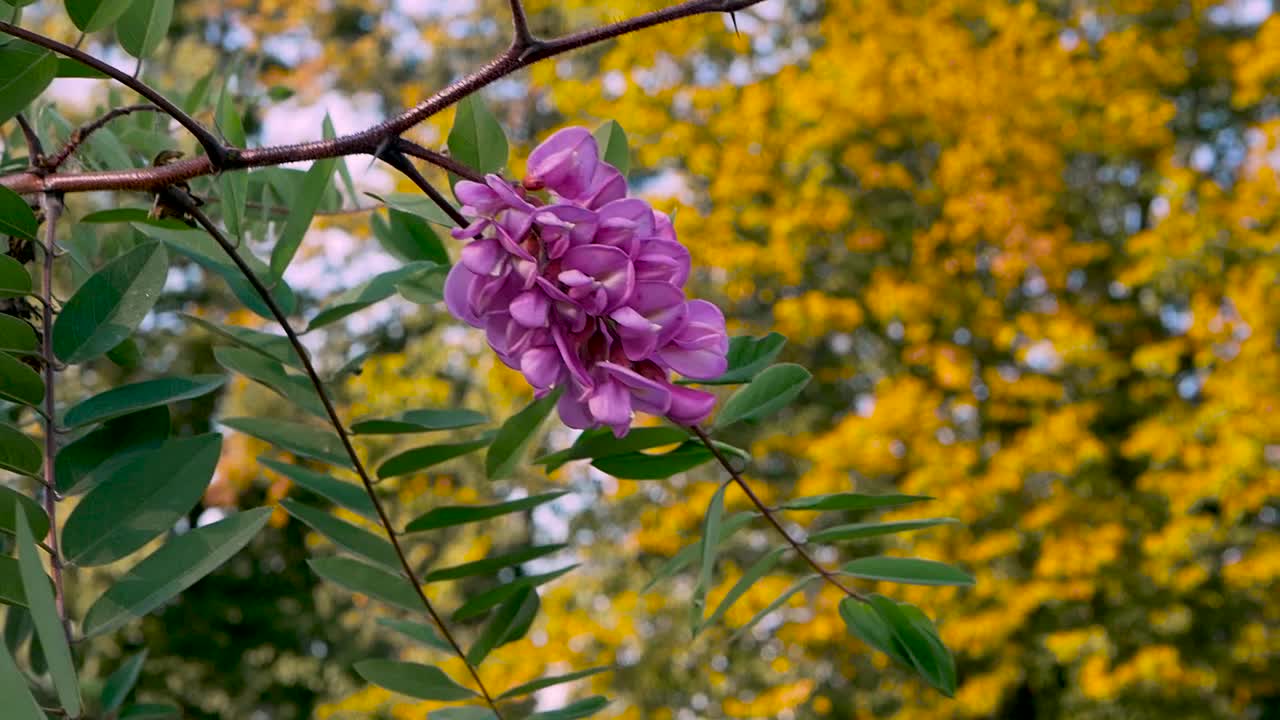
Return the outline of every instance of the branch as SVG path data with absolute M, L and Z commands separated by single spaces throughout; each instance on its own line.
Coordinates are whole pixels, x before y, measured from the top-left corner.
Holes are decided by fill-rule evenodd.
M 513 46 L 524 48 L 536 44 L 536 40 L 530 31 L 524 6 L 522 0 L 510 0 L 514 35 Z
M 861 593 L 846 586 L 836 578 L 835 574 L 818 563 L 803 547 L 803 543 L 794 539 L 777 518 L 772 509 L 764 504 L 738 471 L 732 465 L 701 427 L 693 425 L 689 427 L 727 472 L 756 508 L 800 557 L 819 575 L 846 595 L 860 601 L 867 601 Z
M 406 139 L 400 137 L 392 147 L 405 155 L 423 160 L 465 179 L 483 183 L 484 179 L 483 174 L 451 157 L 443 153 L 432 150 Z
M 461 228 L 467 226 L 469 222 L 448 200 L 444 195 L 426 180 L 412 163 L 406 157 L 397 150 L 387 150 L 380 155 L 380 159 L 401 172 L 419 188 Z
M 238 253 L 235 247 L 208 217 L 184 193 L 166 188 L 160 193 L 164 202 L 189 214 L 219 244 L 266 305 L 284 332 L 301 361 L 305 372 L 321 401 L 331 425 L 337 434 L 375 509 L 380 523 L 398 558 L 405 576 L 416 592 L 428 614 L 443 636 L 466 666 L 481 694 L 498 720 L 502 720 L 502 714 L 480 677 L 476 668 L 470 661 L 422 589 L 422 585 L 408 560 L 392 523 L 357 452 L 320 376 L 311 361 L 310 356 L 296 332 L 268 289 Z
M 163 112 L 158 106 L 147 104 L 139 104 L 114 108 L 100 117 L 81 126 L 72 132 L 66 144 L 45 162 L 45 168 L 50 171 L 57 169 L 86 141 L 91 134 L 104 127 L 115 119 L 137 112 Z
M 149 100 L 187 129 L 204 149 L 215 170 L 225 166 L 231 150 L 223 145 L 215 135 L 163 95 L 139 79 L 112 66 L 76 48 L 6 22 L 0 22 L 0 31 L 27 41 L 69 58 L 109 76 Z
M 53 275 L 56 245 L 56 228 L 63 206 L 61 198 L 53 193 L 44 193 L 41 198 L 45 227 L 45 245 L 43 251 L 43 259 L 41 351 L 44 379 L 44 454 L 43 481 L 45 488 L 43 493 L 44 506 L 50 525 L 47 539 L 55 593 L 55 603 L 57 612 L 70 641 L 57 523 L 57 505 L 59 497 L 56 491 L 55 461 L 57 452 L 57 430 L 55 422 L 55 359 L 52 346 L 53 317 L 52 296 Z
M 513 46 L 477 70 L 395 117 L 364 130 L 333 139 L 251 149 L 228 148 L 217 144 L 210 133 L 149 86 L 79 51 L 7 23 L 0 23 L 0 31 L 21 37 L 99 69 L 147 97 L 189 129 L 206 148 L 207 157 L 191 158 L 159 167 L 114 171 L 56 174 L 45 177 L 29 172 L 0 177 L 0 184 L 21 194 L 50 191 L 77 192 L 112 190 L 156 191 L 178 182 L 224 170 L 251 168 L 358 154 L 376 155 L 383 147 L 413 127 L 494 82 L 539 61 L 657 25 L 696 15 L 739 11 L 763 0 L 689 0 L 672 6 L 612 24 L 568 34 L 549 40 L 537 40 L 525 47 Z M 213 143 L 212 152 L 204 137 Z
M 34 130 L 23 113 L 16 113 L 16 119 L 19 124 L 25 140 L 27 144 L 29 156 L 28 161 L 29 167 L 36 169 L 42 167 L 44 161 L 43 156 L 43 147 L 38 135 Z

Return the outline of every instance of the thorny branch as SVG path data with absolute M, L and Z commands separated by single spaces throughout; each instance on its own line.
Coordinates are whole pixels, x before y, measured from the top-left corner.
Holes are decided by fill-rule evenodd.
M 56 248 L 56 226 L 62 210 L 62 198 L 53 193 L 44 193 L 41 197 L 45 229 L 41 297 L 43 301 L 41 336 L 41 351 L 44 379 L 44 447 L 43 490 L 44 508 L 49 520 L 49 533 L 47 537 L 57 612 L 70 641 L 57 522 L 57 505 L 59 497 L 56 491 L 55 461 L 58 448 L 55 415 L 56 408 L 55 359 L 52 347 L 53 314 L 52 303 L 53 272 Z M 39 144 L 31 148 L 33 159 L 39 152 Z
M 59 167 L 95 132 L 103 128 L 113 120 L 137 112 L 164 112 L 158 106 L 147 104 L 136 104 L 112 109 L 101 116 L 83 125 L 72 132 L 65 145 L 56 153 L 44 162 L 45 170 L 54 171 Z

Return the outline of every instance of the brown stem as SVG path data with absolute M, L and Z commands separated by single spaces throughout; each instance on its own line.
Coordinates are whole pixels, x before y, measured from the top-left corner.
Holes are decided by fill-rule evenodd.
M 470 223 L 448 200 L 444 195 L 426 180 L 412 163 L 402 154 L 397 150 L 383 151 L 379 158 L 398 170 L 408 178 L 454 221 L 458 227 L 465 227 Z
M 406 139 L 400 137 L 392 147 L 406 155 L 426 161 L 458 176 L 476 182 L 484 182 L 483 174 L 447 155 L 424 147 Z
M 694 424 L 688 428 L 696 435 L 757 509 L 799 556 L 818 574 L 826 581 L 839 589 L 846 595 L 864 602 L 866 598 L 859 592 L 846 586 L 831 572 L 817 562 L 804 548 L 802 543 L 796 540 L 784 527 L 775 515 L 774 511 L 763 503 L 743 477 L 732 465 L 701 427 Z
M 522 0 L 510 0 L 510 5 L 512 17 L 514 36 L 513 44 L 523 47 L 527 47 L 535 43 L 536 41 L 530 30 L 525 9 Z
M 110 190 L 136 190 L 153 191 L 185 180 L 223 170 L 268 166 L 357 154 L 375 154 L 411 128 L 492 83 L 541 60 L 661 24 L 701 14 L 732 12 L 757 4 L 763 0 L 687 0 L 679 4 L 614 23 L 553 38 L 513 46 L 470 75 L 451 84 L 402 114 L 359 132 L 332 139 L 252 149 L 237 149 L 219 145 L 208 131 L 149 86 L 73 48 L 6 23 L 0 23 L 0 31 L 21 37 L 100 69 L 146 97 L 183 124 L 204 146 L 209 156 L 192 158 L 157 167 L 99 172 L 53 174 L 45 177 L 29 172 L 0 177 L 0 184 L 22 194 L 46 191 L 75 192 Z
M 45 227 L 45 244 L 43 252 L 42 312 L 41 349 L 45 389 L 44 398 L 44 455 L 43 480 L 45 487 L 43 494 L 45 511 L 48 516 L 50 525 L 47 537 L 57 613 L 70 640 L 66 609 L 62 565 L 57 527 L 57 505 L 59 498 L 56 490 L 55 462 L 57 451 L 57 429 L 55 421 L 55 361 L 52 345 L 53 314 L 52 305 L 52 291 L 56 241 L 56 226 L 62 210 L 62 199 L 53 193 L 46 193 L 41 196 Z
M 107 75 L 146 98 L 176 120 L 193 135 L 204 149 L 213 170 L 222 169 L 232 149 L 225 147 L 214 134 L 163 95 L 142 81 L 76 48 L 7 22 L 0 22 L 0 31 L 65 56 Z M 44 188 L 51 191 L 55 188 Z
M 51 171 L 58 168 L 86 141 L 91 134 L 101 129 L 115 119 L 137 112 L 164 112 L 159 107 L 149 104 L 137 104 L 112 109 L 103 115 L 81 126 L 72 132 L 66 144 L 45 162 L 45 167 Z
M 331 425 L 338 436 L 377 513 L 379 521 L 399 560 L 402 570 L 419 597 L 426 611 L 443 636 L 466 666 L 478 689 L 498 720 L 502 720 L 501 712 L 479 675 L 477 668 L 467 659 L 466 654 L 428 598 L 400 543 L 399 538 L 369 475 L 360 458 L 319 374 L 316 370 L 304 345 L 270 292 L 217 227 L 185 194 L 171 189 L 164 189 L 161 193 L 163 200 L 171 206 L 181 208 L 215 239 L 266 305 L 284 332 L 302 363 L 303 368 L 322 403 Z

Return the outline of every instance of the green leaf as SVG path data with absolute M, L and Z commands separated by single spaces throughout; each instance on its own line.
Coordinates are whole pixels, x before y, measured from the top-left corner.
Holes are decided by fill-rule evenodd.
M 454 621 L 465 621 L 481 616 L 491 608 L 505 601 L 524 588 L 539 586 L 558 578 L 577 568 L 577 563 L 548 573 L 521 576 L 508 583 L 502 584 L 470 598 L 451 615 Z
M 221 347 L 213 349 L 215 360 L 225 368 L 245 376 L 267 387 L 285 399 L 309 413 L 323 419 L 327 419 L 327 413 L 315 388 L 307 377 L 286 372 L 283 365 L 257 352 L 242 348 Z
M 106 74 L 94 68 L 85 65 L 74 59 L 59 57 L 57 60 L 57 70 L 56 77 L 61 78 L 74 78 L 105 79 L 109 77 Z
M 781 364 L 770 367 L 762 372 L 748 385 L 740 389 L 727 400 L 716 419 L 716 427 L 725 427 L 739 421 L 758 420 L 773 414 L 790 404 L 809 382 L 812 376 L 805 368 L 794 364 Z
M 393 456 L 384 461 L 377 469 L 377 475 L 381 479 L 412 473 L 461 456 L 482 448 L 491 443 L 491 438 L 483 437 L 476 440 L 459 443 L 428 446 L 412 449 Z
M 330 431 L 322 430 L 309 425 L 272 418 L 260 418 L 241 417 L 221 420 L 222 425 L 267 442 L 286 451 L 346 468 L 352 469 L 351 460 L 337 435 Z
M 292 203 L 281 234 L 272 250 L 270 266 L 273 276 L 278 277 L 282 276 L 299 248 L 331 180 L 337 158 L 315 160 L 307 171 L 301 186 Z
M 187 377 L 171 377 L 155 379 L 116 387 L 89 398 L 68 409 L 63 415 L 63 424 L 71 428 L 114 419 L 140 410 L 203 396 L 219 388 L 226 382 L 221 375 L 198 375 Z
M 820 580 L 822 576 L 811 574 L 799 580 L 777 598 L 751 618 L 748 622 L 734 632 L 731 639 L 736 639 L 747 632 L 765 618 L 783 606 L 791 597 L 805 589 L 810 584 L 816 580 Z
M 608 706 L 609 702 L 604 696 L 592 696 L 557 709 L 535 713 L 528 716 L 527 720 L 577 720 L 591 716 Z
M 748 591 L 752 585 L 766 575 L 776 566 L 782 555 L 789 548 L 781 547 L 773 550 L 762 557 L 749 568 L 743 574 L 722 600 L 713 612 L 701 625 L 699 629 L 705 628 L 718 622 L 739 598 Z
M 23 320 L 7 314 L 0 314 L 0 351 L 6 351 L 21 354 L 36 354 L 37 350 L 37 341 L 34 330 L 30 324 Z
M 443 506 L 435 508 L 409 522 L 403 531 L 407 533 L 419 532 L 481 521 L 512 513 L 526 511 L 569 494 L 569 491 L 558 491 L 489 505 L 453 506 Z
M 377 275 L 365 283 L 342 293 L 334 298 L 330 306 L 319 313 L 308 324 L 307 332 L 333 323 L 390 297 L 396 293 L 397 284 L 424 274 L 443 272 L 447 268 L 431 263 L 422 262 L 410 264 L 400 268 Z
M 168 268 L 168 258 L 163 245 L 152 242 L 141 245 L 113 260 L 88 279 L 65 305 L 53 325 L 53 349 L 58 358 L 69 364 L 80 363 L 106 353 L 130 335 L 156 303 L 163 288 Z
M 400 567 L 399 559 L 390 543 L 381 537 L 359 527 L 338 518 L 327 512 L 290 499 L 283 499 L 280 504 L 288 513 L 328 539 L 336 545 L 392 571 L 399 571 Z
M 465 706 L 445 708 L 429 712 L 427 716 L 428 720 L 497 720 L 497 716 L 488 707 L 474 706 Z
M 679 551 L 659 569 L 647 584 L 642 588 L 641 593 L 646 593 L 661 581 L 674 575 L 679 572 L 699 558 L 702 551 L 702 540 L 686 546 Z M 739 512 L 724 519 L 721 524 L 717 545 L 722 544 L 740 529 L 758 516 L 756 512 Z
M 628 452 L 598 458 L 591 463 L 597 469 L 620 479 L 641 480 L 665 479 L 675 474 L 687 471 L 714 459 L 712 453 L 698 441 L 690 440 L 663 454 L 649 454 L 641 452 Z
M 20 567 L 17 559 L 0 555 L 0 603 L 14 607 L 27 608 L 28 602 L 22 580 Z
M 103 712 L 108 714 L 121 707 L 131 691 L 136 684 L 149 651 L 145 648 L 133 655 L 106 679 L 101 694 L 100 704 Z
M 26 683 L 25 676 L 18 667 L 9 649 L 0 643 L 0 703 L 5 709 L 10 720 L 47 720 L 47 716 L 40 709 Z
M 432 571 L 423 578 L 424 583 L 453 580 L 492 573 L 496 571 L 555 553 L 569 546 L 564 542 L 546 545 L 525 547 L 511 552 L 488 557 L 478 560 Z
M 118 367 L 127 370 L 133 370 L 139 367 L 142 361 L 141 352 L 133 338 L 127 338 L 106 353 L 106 358 Z
M 852 576 L 867 579 L 918 585 L 949 585 L 968 586 L 974 583 L 973 577 L 962 570 L 944 563 L 922 559 L 881 556 L 857 558 L 841 567 L 843 572 Z
M 22 40 L 12 39 L 0 46 L 0 124 L 4 123 L 29 106 L 46 88 L 56 76 L 58 65 L 54 54 Z
M 366 418 L 353 423 L 351 429 L 354 434 L 367 435 L 406 434 L 458 429 L 485 423 L 489 419 L 483 414 L 469 409 L 421 409 L 405 411 L 386 418 Z
M 39 407 L 43 401 L 45 389 L 44 381 L 36 371 L 21 361 L 6 353 L 0 352 L 0 399 L 28 405 L 34 407 Z
M 429 222 L 449 228 L 453 228 L 456 224 L 452 218 L 433 201 L 426 196 L 408 193 L 392 193 L 382 196 L 372 193 L 366 194 L 384 204 L 389 208 L 421 218 Z
M 442 651 L 453 653 L 453 647 L 440 636 L 434 627 L 420 623 L 390 618 L 380 618 L 376 618 L 376 622 L 418 642 Z
M 839 612 L 849 633 L 871 647 L 884 653 L 907 668 L 914 667 L 905 649 L 895 637 L 892 628 L 869 603 L 847 596 L 839 603 Z
M 172 18 L 175 0 L 133 0 L 133 2 L 121 17 L 116 25 L 117 40 L 126 51 L 135 58 L 142 58 L 154 53 L 167 34 Z
M 354 670 L 364 679 L 385 689 L 419 699 L 445 701 L 463 700 L 476 696 L 473 692 L 457 684 L 438 668 L 415 663 L 377 659 L 372 659 L 355 663 Z
M 0 423 L 0 468 L 14 472 L 31 476 L 36 476 L 41 470 L 43 459 L 43 454 L 39 446 L 32 440 L 16 428 L 4 423 Z
M 842 493 L 798 498 L 785 501 L 782 505 L 783 509 L 799 511 L 856 511 L 897 507 L 918 502 L 932 500 L 932 497 L 895 494 L 879 495 L 868 495 L 856 493 Z
M 935 642 L 936 638 L 915 622 L 897 603 L 881 595 L 873 594 L 867 599 L 873 608 L 893 632 L 893 636 L 900 644 L 918 673 L 932 686 L 948 697 L 954 696 L 954 678 L 949 681 L 945 667 L 951 656 L 943 648 L 944 657 L 939 654 L 940 641 Z
M 760 338 L 745 336 L 731 338 L 727 356 L 728 368 L 724 374 L 711 380 L 681 380 L 685 384 L 718 385 L 740 384 L 749 382 L 762 370 L 770 365 L 781 351 L 786 342 L 786 337 L 776 332 L 772 332 Z
M 264 527 L 272 512 L 272 508 L 264 507 L 238 513 L 214 523 L 196 528 L 173 538 L 134 567 L 93 604 L 84 618 L 83 633 L 87 638 L 114 631 L 131 620 L 146 615 L 220 566 L 245 546 Z
M 443 243 L 427 222 L 420 216 L 389 207 L 388 221 L 384 223 L 377 215 L 373 215 L 374 233 L 382 246 L 387 252 L 404 262 L 429 261 L 445 266 L 450 264 L 449 256 Z
M 82 707 L 77 676 L 65 629 L 56 609 L 53 590 L 48 583 L 35 541 L 24 515 L 20 513 L 16 516 L 16 545 L 20 571 L 36 633 L 42 647 L 60 704 L 71 717 L 79 716 Z
M 12 297 L 28 295 L 32 293 L 32 281 L 30 276 L 23 265 L 8 255 L 0 255 L 0 297 Z M 10 230 L 6 228 L 0 230 L 0 235 Z
M 923 529 L 945 524 L 953 524 L 959 522 L 954 517 L 875 523 L 856 523 L 837 526 L 819 531 L 807 537 L 807 542 L 814 543 L 820 543 L 863 538 Z
M 520 618 L 521 610 L 529 600 L 530 595 L 536 595 L 536 591 L 529 587 L 524 587 L 503 603 L 490 619 L 467 652 L 466 657 L 467 662 L 474 666 L 479 666 L 484 660 L 516 626 Z
M 195 323 L 204 329 L 233 342 L 241 347 L 254 351 L 268 358 L 298 369 L 302 369 L 302 364 L 287 337 L 235 326 L 226 325 L 206 320 L 192 315 L 182 314 L 182 318 Z
M 149 450 L 158 447 L 169 437 L 171 422 L 167 406 L 158 406 L 107 421 L 104 425 L 68 444 L 57 453 L 55 464 L 55 482 L 60 492 L 67 494 L 82 493 L 94 487 L 103 479 L 110 476 L 117 468 Z
M 949 697 L 954 697 L 957 681 L 954 657 L 942 641 L 932 621 L 918 608 L 907 603 L 898 603 L 898 607 L 911 621 L 916 628 L 926 636 L 932 646 L 935 660 L 939 670 L 939 681 L 938 689 Z
M 546 677 L 516 686 L 502 693 L 497 699 L 500 700 L 518 697 L 530 694 L 546 688 L 614 670 L 613 666 L 600 666 L 556 676 Z
M 67 12 L 75 26 L 83 32 L 88 33 L 96 32 L 106 28 L 114 22 L 129 8 L 131 0 L 64 0 Z
M 146 452 L 120 467 L 85 496 L 68 518 L 62 532 L 63 547 L 67 561 L 82 566 L 102 565 L 123 558 L 169 530 L 198 503 L 213 476 L 221 452 L 222 438 L 216 432 L 170 440 L 156 450 Z
M 492 480 L 507 478 L 522 458 L 527 447 L 536 432 L 555 405 L 564 388 L 560 387 L 542 398 L 533 401 L 523 409 L 508 419 L 499 430 L 486 456 L 485 468 L 487 477 Z
M 666 426 L 633 428 L 626 436 L 617 439 L 609 428 L 598 428 L 581 433 L 572 446 L 566 449 L 537 458 L 533 463 L 546 465 L 547 472 L 552 472 L 571 460 L 590 458 L 599 458 L 658 447 L 682 442 L 689 439 L 688 433 L 678 428 Z
M 377 520 L 378 516 L 373 504 L 366 491 L 361 486 L 346 482 L 294 465 L 265 458 L 259 458 L 259 462 L 271 469 L 285 476 L 297 485 L 342 507 L 372 520 Z
M 7 187 L 0 186 L 0 235 L 9 235 L 35 241 L 38 230 L 38 223 L 34 212 L 23 197 Z M 3 62 L 5 48 L 0 47 L 0 63 Z
M 148 222 L 150 217 L 147 208 L 121 207 L 92 212 L 82 217 L 78 222 L 96 224 Z
M 447 139 L 450 155 L 459 162 L 483 174 L 500 172 L 507 163 L 508 145 L 503 128 L 478 95 L 471 94 L 457 104 L 453 124 Z
M 33 499 L 11 487 L 0 485 L 0 533 L 12 534 L 16 533 L 16 514 L 20 511 L 26 518 L 28 526 L 35 537 L 44 537 L 49 531 L 49 520 L 43 508 Z
M 628 175 L 630 166 L 630 152 L 626 135 L 622 127 L 614 120 L 610 120 L 593 132 L 600 149 L 600 157 L 607 163 L 617 168 L 624 177 Z
M 124 709 L 119 716 L 119 720 L 173 720 L 181 717 L 181 711 L 176 707 L 167 704 L 148 703 L 144 704 L 136 704 Z
M 432 305 L 443 300 L 444 284 L 448 274 L 443 267 L 437 272 L 427 272 L 419 273 L 396 283 L 396 290 L 402 298 L 416 304 L 423 305 Z
M 724 510 L 724 494 L 729 483 L 723 483 L 717 488 L 710 501 L 705 514 L 700 545 L 700 565 L 697 583 L 691 604 L 691 626 L 695 634 L 703 620 L 706 595 L 712 584 Z
M 308 564 L 317 575 L 351 592 L 362 594 L 399 608 L 415 612 L 423 610 L 422 601 L 409 581 L 402 576 L 359 561 L 343 557 L 323 557 L 308 560 Z

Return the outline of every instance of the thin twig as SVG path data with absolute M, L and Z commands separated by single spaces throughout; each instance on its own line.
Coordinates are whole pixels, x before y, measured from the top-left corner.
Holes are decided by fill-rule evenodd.
M 522 0 L 510 0 L 510 4 L 512 16 L 514 36 L 514 44 L 526 47 L 536 42 L 536 41 L 530 30 L 525 9 Z
M 382 153 L 380 158 L 406 176 L 455 222 L 458 227 L 466 227 L 470 222 L 450 203 L 446 197 L 427 181 L 408 158 L 397 150 L 387 150 Z
M 71 636 L 68 625 L 57 522 L 57 505 L 59 497 L 56 491 L 55 461 L 57 452 L 57 431 L 54 419 L 56 408 L 55 360 L 52 345 L 53 314 L 52 307 L 52 293 L 56 240 L 56 227 L 63 208 L 62 198 L 53 193 L 45 193 L 40 197 L 44 213 L 45 237 L 42 292 L 43 308 L 41 333 L 44 380 L 44 415 L 45 419 L 43 480 L 44 484 L 44 506 L 50 525 L 47 537 L 55 594 L 56 609 L 69 641 Z
M 817 573 L 829 583 L 841 590 L 846 595 L 861 601 L 867 600 L 863 594 L 846 586 L 830 571 L 821 565 L 804 549 L 803 544 L 795 539 L 784 527 L 778 519 L 772 509 L 765 505 L 742 476 L 732 465 L 702 428 L 693 424 L 689 429 L 696 435 L 757 509 L 800 557 Z
M 398 138 L 393 147 L 406 155 L 423 160 L 465 179 L 477 182 L 484 182 L 483 174 L 451 157 L 443 153 L 429 149 L 404 138 Z
M 439 91 L 417 105 L 388 120 L 361 131 L 332 139 L 260 148 L 240 149 L 220 145 L 210 132 L 151 87 L 78 50 L 7 23 L 0 23 L 0 32 L 15 35 L 99 69 L 153 101 L 187 128 L 205 147 L 208 157 L 194 157 L 158 167 L 78 173 L 58 173 L 44 177 L 28 171 L 0 177 L 0 184 L 21 194 L 49 191 L 72 192 L 111 190 L 156 190 L 186 180 L 224 170 L 241 169 L 359 154 L 374 155 L 408 130 L 498 80 L 542 60 L 657 25 L 697 15 L 739 11 L 764 0 L 689 0 L 672 6 L 607 25 L 563 35 L 557 38 L 514 44 L 478 70 Z
M 59 167 L 95 132 L 101 129 L 115 119 L 137 112 L 164 112 L 160 107 L 150 104 L 136 104 L 112 109 L 103 115 L 81 126 L 72 132 L 66 144 L 47 160 L 45 167 L 49 170 L 55 170 Z
M 144 82 L 74 47 L 6 22 L 0 22 L 0 31 L 70 58 L 107 75 L 151 101 L 187 129 L 205 150 L 211 171 L 223 168 L 232 149 L 225 147 L 213 133 L 163 95 Z M 52 191 L 56 188 L 45 188 Z
M 284 332 L 302 363 L 303 367 L 323 406 L 330 423 L 337 434 L 378 515 L 379 521 L 399 560 L 402 570 L 419 597 L 426 611 L 443 636 L 466 666 L 478 689 L 498 720 L 502 720 L 502 715 L 474 665 L 467 659 L 466 654 L 428 598 L 400 543 L 399 537 L 374 487 L 373 481 L 360 458 L 319 374 L 316 370 L 304 345 L 270 292 L 213 222 L 183 193 L 167 188 L 161 192 L 163 200 L 171 206 L 183 209 L 219 244 L 266 305 Z

